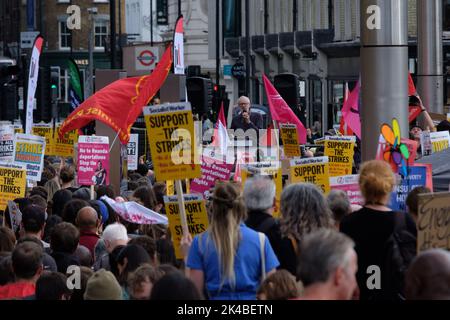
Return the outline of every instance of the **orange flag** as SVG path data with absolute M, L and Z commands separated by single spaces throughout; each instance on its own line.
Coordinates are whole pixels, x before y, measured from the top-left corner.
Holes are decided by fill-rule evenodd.
M 127 144 L 129 140 L 131 127 L 141 113 L 144 106 L 148 104 L 164 83 L 168 75 L 172 65 L 173 60 L 172 53 L 172 45 L 169 45 L 154 71 L 149 75 L 138 77 L 133 77 L 119 80 L 114 82 L 91 96 L 69 115 L 62 125 L 59 134 L 60 138 L 66 133 L 75 129 L 79 129 L 85 126 L 90 122 L 94 120 L 102 121 L 116 131 L 122 144 Z

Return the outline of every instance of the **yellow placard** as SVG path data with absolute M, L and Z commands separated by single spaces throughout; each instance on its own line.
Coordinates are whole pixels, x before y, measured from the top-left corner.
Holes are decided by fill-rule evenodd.
M 329 161 L 327 156 L 322 157 L 303 159 L 295 159 L 291 160 L 290 165 L 290 175 L 291 183 L 299 183 L 303 182 L 310 183 L 317 185 L 325 194 L 329 193 L 330 189 L 329 177 Z
M 54 142 L 53 129 L 51 124 L 33 124 L 32 129 L 32 134 L 38 136 L 44 137 L 46 142 L 45 153 L 46 156 L 50 156 L 54 155 Z
M 156 179 L 159 181 L 172 180 L 193 179 L 201 176 L 201 171 L 200 162 L 197 158 L 195 139 L 193 118 L 191 108 L 189 103 L 179 103 L 148 107 L 144 109 L 144 113 L 147 130 L 148 139 L 152 156 Z
M 167 195 L 169 196 L 173 196 L 175 193 L 174 181 L 172 180 L 168 180 L 166 181 L 166 185 Z
M 353 162 L 354 150 L 356 139 L 355 137 L 333 137 L 327 136 L 325 142 L 325 149 L 324 153 L 329 159 L 329 172 L 331 177 L 344 176 L 352 174 L 352 168 Z
M 66 157 L 74 157 L 74 146 L 75 144 L 78 140 L 78 134 L 77 130 L 75 130 L 65 133 L 61 139 L 58 134 L 59 134 L 60 126 L 58 126 L 55 134 L 54 141 L 54 154 L 55 156 Z
M 24 131 L 21 124 L 14 124 L 14 131 L 15 135 L 17 133 L 21 134 L 25 132 Z
M 11 201 L 17 198 L 22 198 L 25 196 L 26 182 L 26 170 L 20 166 L 12 165 L 5 165 L 0 166 L 0 210 L 5 210 L 7 206 L 8 201 Z
M 185 208 L 186 214 L 186 218 L 190 234 L 194 237 L 194 236 L 204 232 L 208 227 L 208 218 L 204 200 L 202 196 L 197 194 L 193 195 L 186 194 L 184 197 Z M 177 196 L 166 196 L 164 198 L 166 214 L 169 221 L 169 226 L 177 260 L 178 259 L 183 259 L 183 255 L 180 249 L 180 244 L 183 233 L 183 229 L 179 213 L 179 208 Z
M 297 127 L 293 124 L 280 124 L 280 132 L 284 150 L 284 154 L 286 158 L 293 158 L 301 156 L 299 145 Z
M 448 213 L 450 212 L 450 193 L 445 193 L 424 194 L 419 195 L 418 207 L 417 236 L 417 245 L 418 253 L 435 248 L 440 248 L 450 250 L 450 221 Z
M 278 218 L 280 217 L 280 202 L 282 190 L 282 168 L 278 165 L 272 162 L 263 162 L 259 163 L 255 163 L 244 165 L 241 171 L 242 188 L 244 188 L 246 179 L 255 175 L 255 174 L 267 176 L 271 178 L 274 182 L 276 187 L 275 203 L 276 202 L 273 214 L 273 217 Z
M 445 150 L 449 148 L 450 146 L 450 133 L 447 131 L 443 131 L 439 132 L 432 132 L 430 133 L 430 137 L 432 148 L 432 153 L 437 153 Z

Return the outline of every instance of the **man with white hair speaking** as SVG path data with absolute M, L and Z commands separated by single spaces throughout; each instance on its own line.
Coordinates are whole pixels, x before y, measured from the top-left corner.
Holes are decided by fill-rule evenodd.
M 239 115 L 234 116 L 232 120 L 231 129 L 235 130 L 242 129 L 244 132 L 250 129 L 254 129 L 257 133 L 259 129 L 263 129 L 263 119 L 260 113 L 251 112 L 251 103 L 248 97 L 243 96 L 238 99 L 238 105 L 240 109 Z

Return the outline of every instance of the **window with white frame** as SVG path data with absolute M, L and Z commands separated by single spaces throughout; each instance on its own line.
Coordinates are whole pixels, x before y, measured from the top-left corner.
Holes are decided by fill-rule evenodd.
M 94 22 L 95 48 L 96 49 L 104 49 L 105 47 L 108 34 L 108 21 L 104 20 L 99 20 Z
M 67 24 L 65 20 L 63 21 L 59 21 L 59 49 L 62 50 L 66 50 L 70 49 L 71 43 L 71 33 L 69 29 L 67 28 Z

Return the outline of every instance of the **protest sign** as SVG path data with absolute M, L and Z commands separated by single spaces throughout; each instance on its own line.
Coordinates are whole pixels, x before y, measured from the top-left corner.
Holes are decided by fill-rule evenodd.
M 196 149 L 193 118 L 190 103 L 178 103 L 155 106 L 144 108 L 144 113 L 150 147 L 154 168 L 155 176 L 158 181 L 184 179 L 193 179 L 201 176 L 201 171 L 199 161 L 196 156 Z
M 175 194 L 175 190 L 174 181 L 172 180 L 167 180 L 166 183 L 166 187 L 167 191 L 166 192 L 168 196 L 176 195 Z
M 232 164 L 223 163 L 223 161 L 208 157 L 204 155 L 202 158 L 202 163 L 201 167 L 202 177 L 193 179 L 189 190 L 193 193 L 199 193 L 203 195 L 205 199 L 209 199 L 210 195 L 210 189 L 215 186 L 216 181 L 228 181 L 230 177 L 233 166 Z
M 346 192 L 351 204 L 354 205 L 364 205 L 364 200 L 361 193 L 359 186 L 359 175 L 346 175 L 348 176 L 332 177 L 330 179 L 330 190 L 341 190 Z
M 7 205 L 8 201 L 13 200 L 17 198 L 22 198 L 25 196 L 26 182 L 26 171 L 24 166 L 11 163 L 0 162 L 0 210 L 5 210 Z
M 432 179 L 432 170 L 431 165 L 426 165 L 422 164 L 420 165 L 409 166 L 407 169 L 408 175 L 407 177 L 400 177 L 400 182 L 395 186 L 391 196 L 391 206 L 392 210 L 399 211 L 407 211 L 405 202 L 408 195 L 414 188 L 418 187 L 425 186 L 433 190 Z
M 203 233 L 208 227 L 208 219 L 205 204 L 202 196 L 198 194 L 188 194 L 183 196 L 187 223 L 189 232 L 193 237 L 198 234 Z M 183 235 L 183 229 L 179 209 L 178 200 L 177 196 L 165 196 L 164 199 L 166 214 L 168 218 L 170 231 L 171 231 L 172 239 L 177 259 L 182 259 L 183 257 L 180 247 L 180 242 Z
M 22 125 L 23 124 L 18 123 L 14 123 L 14 132 L 15 134 L 19 133 L 23 134 L 21 133 L 25 133 L 24 132 Z
M 55 154 L 53 152 L 54 142 L 53 128 L 51 124 L 41 123 L 37 124 L 33 124 L 32 129 L 32 134 L 38 136 L 44 137 L 45 139 L 46 144 L 45 153 L 46 156 L 51 156 Z
M 299 157 L 301 156 L 300 151 L 299 145 L 298 138 L 297 128 L 295 124 L 279 124 L 280 133 L 283 144 L 284 153 L 285 157 L 290 158 Z
M 450 135 L 449 131 L 442 131 L 440 132 L 432 132 L 430 133 L 430 137 L 432 148 L 432 153 L 437 153 L 449 148 L 450 146 Z
M 125 202 L 118 202 L 106 196 L 101 197 L 101 199 L 108 203 L 115 212 L 120 215 L 121 218 L 128 222 L 141 225 L 147 225 L 158 224 L 167 225 L 168 221 L 167 217 L 147 208 L 139 203 L 133 201 Z
M 450 250 L 450 193 L 436 193 L 432 194 L 425 194 L 419 195 L 418 216 L 417 226 L 418 232 L 418 239 L 417 248 L 419 253 L 426 250 L 434 248 L 440 248 Z
M 78 134 L 77 130 L 69 131 L 71 132 L 66 132 L 61 138 L 59 137 L 60 125 L 58 125 L 57 128 L 54 138 L 54 154 L 55 156 L 66 157 L 74 157 L 75 145 L 77 143 L 78 139 Z
M 100 136 L 79 136 L 78 143 L 78 156 L 77 161 L 78 183 L 80 185 L 92 186 L 93 185 L 108 185 L 110 173 L 109 166 L 109 138 Z
M 356 137 L 335 137 L 325 136 L 325 149 L 324 153 L 329 159 L 329 165 L 330 177 L 343 176 L 350 175 L 352 172 L 353 159 L 354 153 L 354 149 L 356 141 Z
M 31 181 L 40 181 L 44 163 L 45 142 L 45 138 L 28 134 L 16 134 L 14 141 L 14 156 L 13 161 L 17 164 L 21 165 L 22 164 L 26 165 L 26 171 L 27 179 Z
M 127 160 L 128 170 L 137 170 L 138 166 L 138 141 L 139 135 L 137 134 L 130 134 L 130 139 L 127 145 Z
M 328 193 L 330 190 L 329 175 L 329 162 L 328 157 L 323 157 L 312 158 L 302 159 L 292 159 L 290 162 L 290 175 L 291 183 L 296 183 L 303 182 L 315 184 L 325 193 Z
M 280 202 L 282 190 L 282 168 L 278 162 L 262 162 L 258 163 L 254 163 L 246 164 L 242 165 L 242 170 L 241 174 L 242 180 L 242 188 L 244 188 L 245 184 L 247 178 L 257 175 L 267 176 L 271 178 L 274 182 L 276 187 L 275 202 L 275 207 L 273 212 L 273 216 L 277 219 L 280 215 Z
M 8 162 L 12 161 L 13 157 L 13 153 L 14 149 L 13 145 L 14 137 L 14 127 L 10 125 L 1 125 L 0 128 L 0 161 L 4 161 Z
M 432 149 L 431 136 L 431 132 L 427 131 L 423 131 L 420 136 L 421 150 L 422 156 L 428 156 L 432 154 Z
M 21 224 L 22 220 L 22 214 L 18 206 L 15 202 L 10 200 L 7 204 L 8 208 L 11 226 L 12 229 L 14 233 L 17 233 L 20 229 Z

